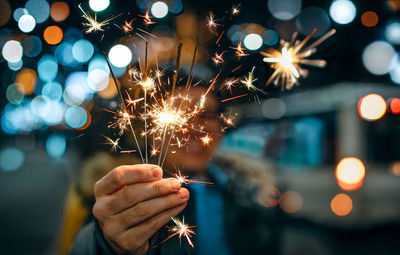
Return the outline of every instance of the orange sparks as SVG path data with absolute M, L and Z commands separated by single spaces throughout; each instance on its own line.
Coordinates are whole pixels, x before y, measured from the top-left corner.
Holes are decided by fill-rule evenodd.
M 120 138 L 117 138 L 115 141 L 110 138 L 106 136 L 102 135 L 106 140 L 106 144 L 108 144 L 112 146 L 111 149 L 111 151 L 115 152 L 117 149 L 117 148 L 121 150 L 121 146 L 120 148 L 119 143 Z
M 143 18 L 143 21 L 146 26 L 149 25 L 157 23 L 151 19 L 151 16 L 150 16 L 148 11 L 146 11 L 145 15 L 138 15 Z
M 175 226 L 168 228 L 169 232 L 172 232 L 172 234 L 168 236 L 166 240 L 162 241 L 164 242 L 173 237 L 177 235 L 179 236 L 180 242 L 182 237 L 185 237 L 189 245 L 193 248 L 194 248 L 194 245 L 191 240 L 192 235 L 195 235 L 195 232 L 191 229 L 195 227 L 194 226 L 190 226 L 184 223 L 184 217 L 181 222 L 178 218 L 171 218 L 171 219 L 175 224 Z
M 224 81 L 220 89 L 222 91 L 229 91 L 232 96 L 232 88 L 237 84 L 239 80 L 237 79 L 230 78 L 232 79 L 228 79 Z
M 214 57 L 212 57 L 212 60 L 216 66 L 217 66 L 222 63 L 224 62 L 223 56 L 225 52 L 225 51 L 220 54 L 219 55 L 216 51 Z
M 241 95 L 229 98 L 222 100 L 221 99 L 221 103 L 225 102 L 239 98 L 244 97 L 249 95 L 247 94 L 243 94 Z
M 207 146 L 213 141 L 212 137 L 207 134 L 208 135 L 206 135 L 202 137 L 201 138 L 202 144 L 203 146 Z
M 208 28 L 210 31 L 211 32 L 215 34 L 217 33 L 217 30 L 218 26 L 222 26 L 220 24 L 216 23 L 215 17 L 212 12 L 209 12 L 209 14 L 207 18 L 207 23 L 206 23 Z
M 211 185 L 214 183 L 189 179 L 189 177 L 188 176 L 184 176 L 181 172 L 182 171 L 177 170 L 177 173 L 171 175 L 178 181 L 178 182 L 182 184 L 187 185 L 191 183 L 205 185 Z
M 133 20 L 129 21 L 131 22 L 125 21 L 125 22 L 123 26 L 122 27 L 123 30 L 125 34 L 127 34 L 132 31 L 133 31 L 133 25 L 132 27 Z
M 245 52 L 244 48 L 242 46 L 240 41 L 237 46 L 238 47 L 229 47 L 235 50 L 235 52 L 236 56 L 240 59 L 241 57 L 248 56 L 249 54 Z

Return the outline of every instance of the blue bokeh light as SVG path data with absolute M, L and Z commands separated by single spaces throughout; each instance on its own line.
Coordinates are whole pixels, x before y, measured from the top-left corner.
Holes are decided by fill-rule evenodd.
M 50 55 L 45 55 L 39 60 L 37 69 L 39 78 L 43 81 L 46 82 L 52 81 L 56 78 L 58 71 L 58 63 L 56 58 Z
M 52 134 L 54 135 L 49 136 L 46 141 L 46 151 L 49 156 L 53 158 L 58 159 L 62 157 L 65 153 L 66 149 L 66 139 L 64 135 L 56 134 Z
M 86 123 L 87 119 L 87 113 L 84 108 L 83 108 L 79 106 L 72 106 L 66 111 L 65 116 L 65 122 L 72 128 L 79 128 L 83 126 Z
M 24 161 L 24 152 L 19 149 L 11 147 L 3 149 L 0 153 L 0 166 L 3 171 L 7 171 L 8 172 L 17 170 L 23 165 Z
M 25 7 L 29 14 L 33 16 L 35 19 L 37 23 L 41 23 L 45 22 L 48 18 L 50 14 L 50 7 L 47 1 L 45 0 L 28 0 L 25 5 Z
M 63 89 L 62 91 L 62 86 L 57 82 L 49 82 L 44 85 L 42 89 L 42 95 L 47 97 L 48 98 L 53 101 L 60 101 L 60 100 L 62 97 Z
M 22 42 L 22 44 L 24 49 L 24 53 L 29 57 L 35 57 L 39 55 L 42 49 L 42 43 L 39 37 L 32 35 L 33 36 L 26 37 Z
M 72 54 L 75 60 L 76 60 L 83 63 L 88 61 L 93 55 L 94 51 L 94 47 L 93 46 L 88 40 L 82 39 L 74 43 L 73 47 L 72 48 Z

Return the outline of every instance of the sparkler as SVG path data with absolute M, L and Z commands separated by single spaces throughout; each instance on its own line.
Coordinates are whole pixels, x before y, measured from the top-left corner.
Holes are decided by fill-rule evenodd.
M 212 56 L 212 60 L 216 66 L 217 66 L 222 63 L 224 62 L 223 56 L 225 52 L 226 51 L 222 52 L 223 53 L 219 54 L 216 52 L 214 56 L 213 58 Z
M 238 47 L 229 47 L 235 50 L 235 53 L 239 60 L 242 57 L 246 56 L 250 55 L 249 54 L 245 52 L 244 47 L 243 49 L 242 45 L 240 41 L 237 46 Z
M 277 86 L 280 80 L 282 92 L 285 88 L 290 90 L 298 81 L 301 77 L 306 75 L 307 71 L 300 65 L 305 65 L 323 68 L 326 64 L 326 60 L 314 60 L 306 59 L 317 51 L 316 47 L 336 32 L 335 29 L 330 31 L 319 39 L 307 47 L 303 48 L 315 33 L 317 29 L 314 29 L 302 42 L 296 40 L 297 34 L 296 32 L 294 35 L 291 42 L 281 41 L 281 50 L 277 50 L 273 48 L 270 49 L 265 52 L 259 52 L 266 57 L 262 61 L 271 63 L 271 67 L 276 70 L 269 79 L 266 84 L 267 85 L 272 82 Z
M 206 136 L 201 137 L 201 141 L 203 146 L 208 146 L 213 140 L 214 139 L 210 136 L 209 135 L 209 134 L 204 135 Z
M 177 169 L 177 173 L 171 175 L 176 179 L 177 181 L 183 185 L 187 185 L 192 183 L 194 184 L 211 185 L 214 183 L 190 179 L 188 176 L 184 176 L 179 169 L 178 171 Z
M 122 14 L 120 14 L 118 15 L 105 20 L 101 22 L 97 21 L 97 14 L 96 12 L 94 18 L 91 16 L 89 12 L 85 12 L 81 6 L 82 5 L 78 5 L 78 7 L 81 11 L 83 13 L 82 17 L 87 21 L 83 23 L 83 26 L 87 28 L 84 29 L 84 32 L 88 34 L 93 32 L 104 31 L 104 29 L 103 27 L 109 24 L 111 20 L 112 20 L 116 18 Z
M 163 242 L 164 242 L 177 235 L 178 235 L 180 240 L 181 240 L 182 237 L 185 237 L 189 245 L 193 248 L 194 248 L 194 245 L 191 240 L 193 234 L 194 236 L 195 234 L 195 232 L 191 229 L 195 227 L 194 226 L 190 226 L 184 223 L 184 217 L 181 222 L 178 218 L 172 218 L 170 219 L 174 222 L 175 226 L 173 226 L 168 229 L 172 234 L 167 237 Z
M 118 143 L 120 139 L 121 138 L 117 138 L 115 141 L 110 138 L 106 136 L 102 135 L 106 140 L 106 143 L 112 146 L 111 149 L 111 151 L 116 152 L 117 150 L 117 148 L 121 150 L 121 148 Z
M 207 26 L 212 33 L 215 34 L 217 33 L 217 30 L 218 26 L 222 26 L 220 24 L 216 23 L 215 17 L 211 11 L 210 11 L 208 16 L 207 19 Z
M 138 15 L 138 16 L 143 18 L 143 22 L 146 26 L 157 23 L 155 22 L 151 19 L 151 16 L 150 16 L 148 11 L 146 11 L 144 15 Z

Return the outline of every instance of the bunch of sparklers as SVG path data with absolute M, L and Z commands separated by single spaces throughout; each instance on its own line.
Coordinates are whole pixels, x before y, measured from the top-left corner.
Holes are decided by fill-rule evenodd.
M 114 112 L 114 121 L 110 122 L 108 127 L 118 129 L 118 138 L 114 139 L 105 136 L 106 142 L 112 146 L 112 150 L 124 153 L 138 152 L 143 163 L 149 163 L 149 157 L 157 157 L 157 165 L 163 166 L 169 150 L 171 146 L 183 147 L 189 138 L 189 131 L 194 130 L 201 134 L 198 138 L 205 147 L 213 140 L 211 135 L 201 127 L 195 127 L 194 122 L 205 109 L 207 95 L 213 90 L 218 89 L 216 85 L 225 62 L 224 57 L 229 50 L 217 51 L 211 59 L 216 66 L 222 65 L 216 76 L 210 80 L 210 84 L 200 98 L 190 98 L 190 90 L 193 85 L 193 67 L 196 59 L 197 45 L 194 49 L 192 62 L 185 86 L 181 89 L 176 89 L 180 64 L 182 44 L 178 44 L 173 77 L 165 82 L 164 73 L 157 65 L 153 71 L 147 66 L 148 43 L 143 35 L 148 35 L 157 38 L 145 30 L 133 26 L 131 21 L 126 21 L 122 26 L 114 24 L 123 30 L 125 34 L 133 32 L 145 40 L 144 65 L 129 69 L 131 89 L 140 91 L 140 96 L 132 99 L 128 91 L 124 91 L 115 76 L 106 55 L 104 54 L 121 101 L 121 108 Z M 303 65 L 323 67 L 327 64 L 324 60 L 310 60 L 309 57 L 316 52 L 316 47 L 330 36 L 334 34 L 336 30 L 332 30 L 310 45 L 306 47 L 305 46 L 317 30 L 315 30 L 302 41 L 296 40 L 297 32 L 289 43 L 281 39 L 280 50 L 272 48 L 260 53 L 265 56 L 264 61 L 270 64 L 274 72 L 265 85 L 272 83 L 278 85 L 280 81 L 282 90 L 292 88 L 307 72 Z M 222 103 L 243 97 L 252 95 L 258 100 L 257 94 L 266 92 L 254 83 L 258 80 L 254 76 L 254 66 L 246 77 L 240 78 L 228 78 L 222 81 L 219 90 L 223 92 L 229 92 L 232 96 L 232 89 L 240 86 L 246 89 L 246 93 L 221 100 Z M 121 14 L 102 21 L 97 21 L 97 15 L 93 17 L 79 6 L 83 14 L 85 31 L 87 33 L 104 31 L 104 27 Z M 174 236 L 185 237 L 190 246 L 194 246 L 190 238 L 195 234 L 192 228 L 179 219 L 172 218 L 175 226 L 168 229 L 172 234 L 164 241 Z M 211 33 L 217 37 L 217 46 L 225 31 L 224 26 L 218 23 L 211 11 L 207 18 L 206 24 Z M 127 131 L 133 135 L 136 150 L 122 150 L 119 144 L 120 137 Z M 182 184 L 196 183 L 201 184 L 211 184 L 204 182 L 192 180 L 181 174 L 179 170 L 173 176 Z M 235 47 L 230 47 L 238 60 L 249 55 L 240 43 Z M 230 126 L 234 126 L 235 115 L 226 116 L 222 113 L 219 117 L 225 125 L 224 129 Z M 147 11 L 144 15 L 138 15 L 143 18 L 143 23 L 147 26 L 155 23 Z M 240 12 L 240 5 L 234 5 L 230 11 L 230 16 L 237 16 Z M 139 138 L 144 139 L 144 151 L 142 151 L 139 142 Z M 142 127 L 140 137 L 137 133 L 138 122 Z M 232 74 L 243 66 L 238 64 L 231 72 Z

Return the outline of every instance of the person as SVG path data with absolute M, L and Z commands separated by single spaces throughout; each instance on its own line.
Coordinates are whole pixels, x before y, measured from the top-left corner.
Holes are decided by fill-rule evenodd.
M 205 110 L 196 121 L 203 126 L 203 130 L 212 134 L 213 140 L 209 146 L 202 146 L 201 141 L 194 139 L 197 135 L 191 135 L 186 147 L 178 149 L 174 148 L 174 153 L 168 153 L 164 167 L 150 164 L 123 165 L 115 168 L 95 183 L 94 187 L 95 203 L 92 211 L 95 219 L 81 230 L 76 238 L 71 254 L 75 255 L 86 254 L 132 254 L 136 255 L 153 254 L 167 255 L 194 254 L 219 254 L 223 255 L 234 254 L 276 254 L 277 240 L 279 233 L 279 213 L 275 207 L 266 208 L 258 203 L 261 197 L 264 202 L 268 199 L 269 191 L 273 184 L 273 178 L 266 163 L 240 154 L 215 152 L 223 136 L 219 105 L 217 98 L 210 93 L 207 99 Z M 168 238 L 171 233 L 165 225 L 170 224 L 173 217 L 177 217 L 190 225 L 194 225 L 193 248 L 184 238 L 180 239 L 176 237 Z M 201 185 L 194 183 L 185 186 L 176 179 L 166 175 L 178 166 L 182 174 L 214 184 L 212 185 Z M 193 87 L 190 92 L 190 97 L 197 98 L 205 91 L 200 87 Z

